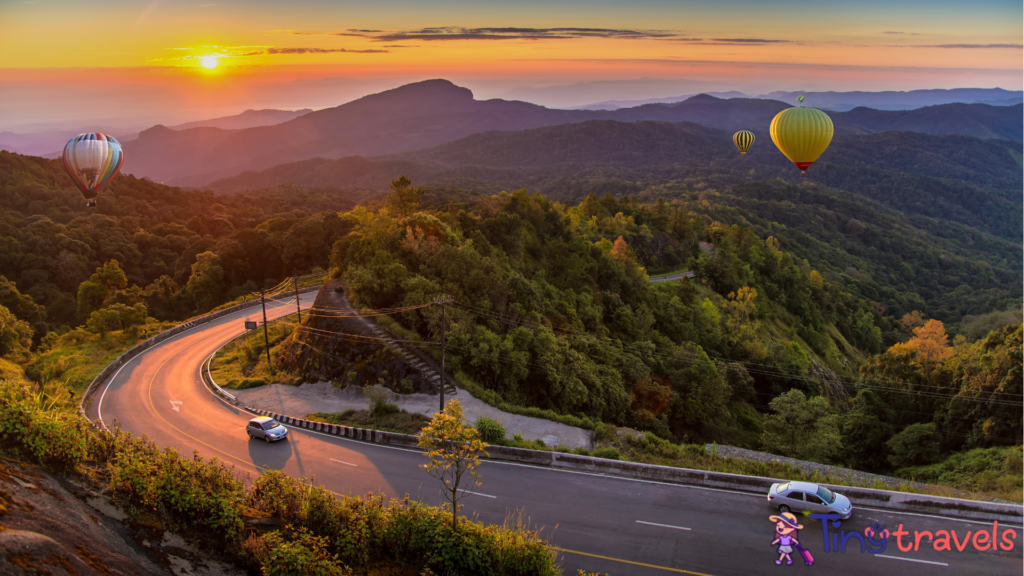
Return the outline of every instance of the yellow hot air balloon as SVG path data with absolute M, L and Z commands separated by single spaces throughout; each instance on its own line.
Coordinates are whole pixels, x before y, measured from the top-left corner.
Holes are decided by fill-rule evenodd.
M 833 124 L 828 115 L 818 109 L 805 107 L 795 107 L 783 110 L 776 115 L 770 124 L 770 133 L 773 141 L 780 151 L 801 170 L 801 176 L 804 176 L 807 169 L 827 148 L 831 141 L 834 131 Z
M 740 151 L 742 155 L 745 155 L 747 150 L 753 143 L 755 139 L 754 135 L 752 132 L 745 130 L 737 131 L 733 136 L 733 142 Z

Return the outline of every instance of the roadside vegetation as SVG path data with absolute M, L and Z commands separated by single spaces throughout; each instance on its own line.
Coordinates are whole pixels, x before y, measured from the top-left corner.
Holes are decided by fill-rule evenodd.
M 274 383 L 291 385 L 300 383 L 299 378 L 276 362 L 273 371 L 268 367 L 261 309 L 255 306 L 248 318 L 258 322 L 259 327 L 255 330 L 251 330 L 227 344 L 213 357 L 210 368 L 211 375 L 216 383 L 224 389 L 245 389 Z M 298 325 L 297 318 L 294 314 L 267 323 L 272 362 L 275 355 L 275 349 L 293 333 Z
M 310 481 L 291 478 L 277 471 L 267 471 L 254 478 L 244 477 L 216 459 L 206 460 L 198 456 L 183 457 L 172 448 L 162 449 L 151 442 L 121 431 L 101 432 L 72 410 L 61 409 L 21 381 L 0 380 L 0 453 L 86 484 L 95 491 L 108 493 L 130 517 L 178 533 L 208 551 L 261 574 L 313 574 L 346 575 L 373 568 L 410 569 L 416 572 L 515 575 L 559 575 L 554 554 L 538 531 L 513 513 L 501 527 L 465 519 L 453 528 L 451 511 L 403 499 L 387 500 L 382 494 L 342 498 Z M 277 530 L 254 530 L 250 524 L 260 518 L 272 518 L 281 528 Z
M 429 417 L 416 413 L 411 413 L 396 407 L 394 411 L 389 411 L 374 416 L 369 410 L 349 410 L 339 413 L 313 413 L 303 417 L 307 420 L 346 426 L 412 435 L 416 435 L 429 423 Z

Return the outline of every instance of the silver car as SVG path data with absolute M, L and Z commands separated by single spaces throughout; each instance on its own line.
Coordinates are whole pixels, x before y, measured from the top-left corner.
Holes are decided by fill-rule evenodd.
M 268 417 L 259 417 L 250 420 L 246 429 L 247 433 L 250 438 L 263 438 L 267 443 L 286 438 L 288 434 L 288 429 L 273 419 Z
M 780 513 L 795 511 L 808 511 L 814 513 L 832 513 L 839 514 L 843 520 L 850 518 L 852 514 L 852 504 L 848 498 L 825 487 L 814 483 L 793 481 L 795 482 L 777 483 L 772 484 L 767 497 L 769 503 L 777 507 Z

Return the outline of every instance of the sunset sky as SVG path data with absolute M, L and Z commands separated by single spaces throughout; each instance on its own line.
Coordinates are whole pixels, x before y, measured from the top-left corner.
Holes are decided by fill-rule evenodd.
M 629 2 L 523 1 L 510 2 L 292 1 L 207 2 L 104 0 L 0 0 L 0 129 L 69 122 L 173 123 L 236 113 L 248 108 L 322 108 L 410 81 L 442 77 L 473 89 L 478 98 L 502 97 L 517 88 L 645 78 L 662 80 L 641 89 L 610 83 L 575 102 L 537 99 L 542 105 L 571 106 L 615 98 L 661 97 L 710 90 L 738 90 L 754 95 L 775 90 L 905 90 L 923 88 L 983 87 L 1022 88 L 1022 2 L 1017 1 L 735 1 L 698 2 L 642 0 Z

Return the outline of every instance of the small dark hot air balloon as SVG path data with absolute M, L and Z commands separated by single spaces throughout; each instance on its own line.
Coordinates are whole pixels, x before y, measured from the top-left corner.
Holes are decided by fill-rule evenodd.
M 742 154 L 740 155 L 745 155 L 750 146 L 754 143 L 755 138 L 752 132 L 745 130 L 737 131 L 733 136 L 733 141 Z
M 64 167 L 71 178 L 87 200 L 86 206 L 96 206 L 96 198 L 102 189 L 119 171 L 123 163 L 123 154 L 121 145 L 114 137 L 101 133 L 83 133 L 71 139 L 65 146 L 62 158 Z

